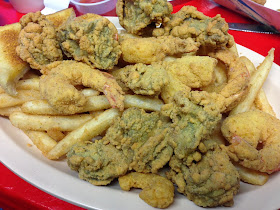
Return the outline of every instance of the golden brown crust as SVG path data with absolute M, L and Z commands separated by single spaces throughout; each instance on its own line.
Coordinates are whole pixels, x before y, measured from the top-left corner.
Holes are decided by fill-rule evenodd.
M 168 21 L 170 16 L 173 9 L 171 4 L 165 0 L 151 0 L 153 1 L 147 0 L 118 0 L 116 7 L 116 12 L 119 18 L 119 23 L 130 33 L 138 35 L 146 33 L 145 32 L 151 23 L 156 24 L 164 23 Z
M 72 7 L 64 10 L 62 10 L 57 12 L 46 16 L 47 19 L 52 22 L 55 28 L 58 28 L 65 23 L 70 20 L 76 17 L 76 15 L 74 10 Z
M 19 45 L 16 49 L 17 53 L 23 60 L 28 62 L 32 68 L 40 70 L 50 63 L 55 61 L 62 60 L 63 58 L 62 52 L 58 43 L 56 35 L 56 31 L 52 23 L 45 18 L 47 17 L 43 15 L 39 12 L 34 13 L 29 13 L 21 18 L 20 22 L 22 29 L 19 35 Z
M 18 37 L 21 29 L 21 25 L 18 23 L 14 23 L 16 24 L 12 24 L 0 27 L 0 60 L 1 64 L 0 69 L 1 75 L 0 84 L 5 91 L 11 95 L 15 95 L 16 94 L 15 85 L 19 78 L 22 77 L 25 72 L 29 69 L 29 65 L 20 58 L 16 53 L 16 48 L 18 45 Z

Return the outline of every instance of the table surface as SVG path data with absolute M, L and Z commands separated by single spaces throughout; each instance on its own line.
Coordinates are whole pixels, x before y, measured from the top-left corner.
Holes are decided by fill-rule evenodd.
M 33 186 L 22 179 L 7 168 L 0 162 L 0 208 L 7 209 L 60 209 L 77 210 L 81 208 L 52 196 Z M 266 57 L 268 51 L 273 47 L 275 50 L 275 63 L 280 65 L 280 35 L 270 34 L 265 34 L 245 32 L 235 31 L 230 31 L 228 32 L 234 36 L 236 43 L 237 43 L 250 49 Z M 228 22 L 249 23 L 255 23 L 255 22 L 217 4 L 210 0 L 174 0 L 172 3 L 174 8 L 174 12 L 178 11 L 183 5 L 192 5 L 198 8 L 198 10 L 211 17 L 215 16 L 217 14 L 221 14 L 224 19 Z M 24 15 L 16 12 L 11 5 L 8 0 L 0 0 L 0 26 L 16 22 Z M 113 10 L 103 15 L 108 16 L 116 16 L 115 10 Z

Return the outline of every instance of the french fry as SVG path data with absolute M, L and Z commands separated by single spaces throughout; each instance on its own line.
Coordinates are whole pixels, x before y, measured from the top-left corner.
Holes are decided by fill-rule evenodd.
M 40 92 L 35 90 L 17 90 L 18 94 L 16 96 L 12 96 L 6 93 L 4 93 L 0 94 L 0 108 L 2 108 L 14 106 L 20 105 L 27 101 L 36 100 L 36 99 L 40 99 Z
M 36 100 L 32 101 L 28 101 L 22 105 L 22 109 L 24 113 L 32 114 L 49 115 L 61 115 L 61 113 L 52 108 L 46 100 Z M 99 96 L 89 96 L 86 105 L 85 105 L 83 110 L 80 111 L 80 113 L 91 111 L 98 111 L 110 108 L 111 106 L 109 102 L 106 97 L 107 96 L 101 95 Z
M 249 90 L 248 94 L 245 99 L 238 104 L 230 113 L 230 115 L 237 114 L 239 113 L 248 111 L 251 107 L 256 97 L 263 85 L 267 77 L 273 63 L 274 57 L 274 48 L 272 48 L 264 60 L 258 67 L 256 72 L 254 72 L 249 83 Z
M 96 117 L 104 112 L 104 110 L 99 110 L 101 111 L 96 111 L 88 112 L 93 116 L 91 117 Z
M 142 108 L 146 110 L 155 111 L 159 111 L 163 103 L 161 100 L 157 99 L 152 99 L 148 97 L 136 95 L 125 95 L 125 99 L 124 102 L 125 108 L 128 108 L 133 106 L 135 107 Z M 59 115 L 61 114 L 54 109 L 53 109 L 46 100 L 32 100 L 34 101 L 29 101 L 23 104 L 21 108 L 23 112 L 28 114 L 49 115 Z M 112 107 L 111 106 L 105 95 L 101 95 L 99 96 L 92 96 L 88 97 L 88 100 L 82 111 L 81 109 L 81 113 L 85 112 L 98 111 L 107 109 Z
M 111 125 L 113 120 L 118 116 L 120 115 L 120 114 L 119 110 L 115 109 L 110 109 L 105 111 L 101 114 L 95 118 L 87 122 L 83 125 L 77 129 L 69 133 L 65 138 L 58 142 L 58 144 L 46 155 L 50 159 L 59 159 L 59 158 L 67 153 L 73 145 L 79 142 L 84 141 L 90 140 L 95 137 L 99 135 L 104 131 Z
M 14 106 L 12 107 L 0 108 L 0 115 L 3 116 L 9 117 L 13 112 L 16 112 L 21 111 L 21 107 L 19 106 Z
M 90 114 L 86 114 L 67 116 L 60 116 L 38 115 L 30 115 L 20 112 L 13 112 L 10 116 L 10 118 L 9 118 L 11 122 L 14 126 L 23 130 L 27 130 L 46 131 L 52 129 L 56 129 L 62 131 L 71 131 L 76 129 L 85 123 L 93 118 Z
M 253 63 L 245 56 L 241 56 L 240 59 L 245 65 L 247 68 L 251 76 L 256 70 L 256 69 Z
M 33 78 L 31 79 L 21 80 L 20 79 L 16 85 L 16 89 L 19 90 L 35 90 L 39 91 L 40 90 L 39 87 L 39 78 Z M 5 90 L 1 88 L 0 89 L 0 93 L 5 93 Z
M 47 130 L 47 133 L 49 136 L 50 137 L 56 141 L 58 141 L 62 140 L 65 136 L 65 134 L 61 131 L 57 129 L 51 129 Z
M 244 182 L 254 185 L 263 185 L 268 181 L 269 177 L 269 175 L 265 173 L 261 172 L 246 168 L 240 165 L 241 164 L 234 163 L 234 165 L 238 171 L 240 175 L 240 179 Z
M 269 103 L 265 93 L 263 89 L 264 88 L 261 88 L 255 99 L 253 104 L 254 108 L 255 108 L 270 114 L 274 116 L 276 116 L 276 115 L 273 109 Z M 247 57 L 243 56 L 239 58 L 245 63 L 245 64 L 247 68 L 251 75 L 255 73 L 253 72 L 256 72 L 256 69 L 254 65 Z
M 276 117 L 276 114 L 273 109 L 269 102 L 263 89 L 261 89 L 257 95 L 254 101 L 254 104 L 256 108 L 262 111 L 272 115 L 272 116 Z
M 98 91 L 90 88 L 86 88 L 81 91 L 83 94 L 83 95 L 88 97 L 89 96 L 97 96 L 101 93 Z
M 51 107 L 47 101 L 48 100 L 34 100 L 32 101 L 28 101 L 23 104 L 22 105 L 22 112 L 29 114 L 46 115 L 59 115 L 60 113 L 56 111 L 56 110 Z
M 36 147 L 45 155 L 53 148 L 56 146 L 57 142 L 50 137 L 48 135 L 46 132 L 38 131 L 24 131 L 24 132 L 31 140 Z
M 153 99 L 148 97 L 137 95 L 126 95 L 125 98 L 124 102 L 125 108 L 134 107 L 141 108 L 145 110 L 154 111 L 160 111 L 161 107 L 162 107 L 163 103 L 160 99 Z

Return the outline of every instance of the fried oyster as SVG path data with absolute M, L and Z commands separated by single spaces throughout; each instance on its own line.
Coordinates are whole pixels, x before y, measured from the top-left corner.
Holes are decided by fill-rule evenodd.
M 75 60 L 84 62 L 93 67 L 104 70 L 109 70 L 113 68 L 118 62 L 121 52 L 120 47 L 118 41 L 118 32 L 115 26 L 106 18 L 99 15 L 89 13 L 78 17 L 68 22 L 59 29 L 58 34 L 58 39 L 60 43 L 62 49 L 66 56 L 70 58 L 74 58 Z
M 94 142 L 88 141 L 79 143 L 72 147 L 72 148 L 67 154 L 67 161 L 68 165 L 71 169 L 79 172 L 79 177 L 95 185 L 106 185 L 110 183 L 114 179 L 124 174 L 128 171 L 129 161 L 121 151 L 117 149 L 112 145 L 105 145 L 102 140 L 98 140 Z
M 196 205 L 204 207 L 213 207 L 222 205 L 227 206 L 233 206 L 233 196 L 236 195 L 239 189 L 240 185 L 239 173 L 231 162 L 225 151 L 221 150 L 218 146 L 214 149 L 210 150 L 204 155 L 203 155 L 201 160 L 196 163 L 194 163 L 190 166 L 186 166 L 183 161 L 179 159 L 175 156 L 172 157 L 169 163 L 171 170 L 167 174 L 168 178 L 172 180 L 178 187 L 178 192 L 182 193 L 189 199 L 193 201 Z
M 153 31 L 153 36 L 166 36 L 170 35 L 184 39 L 191 37 L 196 41 L 200 43 L 202 47 L 210 48 L 211 50 L 215 49 L 219 49 L 225 47 L 231 47 L 234 43 L 233 37 L 228 33 L 228 25 L 224 19 L 219 15 L 211 18 L 198 11 L 195 7 L 191 6 L 184 6 L 181 10 L 174 14 L 172 14 L 169 21 L 163 24 L 162 28 L 158 28 Z
M 19 55 L 21 59 L 29 63 L 32 68 L 40 70 L 49 64 L 55 61 L 63 60 L 63 55 L 57 40 L 57 36 L 56 31 L 54 26 L 51 22 L 46 19 L 46 16 L 42 15 L 40 11 L 35 13 L 29 13 L 21 18 L 20 22 L 22 29 L 19 35 L 19 45 L 16 49 L 17 54 Z
M 152 23 L 157 24 L 164 23 L 168 21 L 171 13 L 173 9 L 171 4 L 165 0 L 118 0 L 116 7 L 116 12 L 119 18 L 119 23 L 130 33 L 134 34 L 139 35 L 143 34 Z

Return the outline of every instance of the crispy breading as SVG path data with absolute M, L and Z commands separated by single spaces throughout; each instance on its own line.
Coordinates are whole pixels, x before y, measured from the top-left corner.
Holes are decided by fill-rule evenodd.
M 184 53 L 195 52 L 198 50 L 199 44 L 193 41 L 191 38 L 187 39 L 181 39 L 177 37 L 166 36 L 155 38 L 156 37 L 143 38 L 129 38 L 121 41 L 121 45 L 122 55 L 123 60 L 129 63 L 139 63 L 150 64 L 157 61 L 163 61 L 166 56 L 171 55 L 178 56 L 182 56 Z
M 125 110 L 121 118 L 118 118 L 114 123 L 108 130 L 104 138 L 104 141 L 107 141 L 116 146 L 117 148 L 122 150 L 126 157 L 131 160 L 130 168 L 138 172 L 149 173 L 155 173 L 165 165 L 169 160 L 173 153 L 173 148 L 168 144 L 169 138 L 167 135 L 169 128 L 170 123 L 168 118 L 163 117 L 160 113 L 156 112 L 146 113 L 144 110 L 136 108 L 130 108 Z
M 79 177 L 95 185 L 107 185 L 116 178 L 126 173 L 129 165 L 129 161 L 126 157 L 122 152 L 111 145 L 105 145 L 102 140 L 96 140 L 94 143 L 89 141 L 79 143 L 73 146 L 71 150 L 67 154 L 67 161 L 68 165 L 71 169 L 79 172 Z
M 159 64 L 155 63 L 152 65 L 147 65 L 140 63 L 133 65 L 128 65 L 125 67 L 112 72 L 112 74 L 123 89 L 127 91 L 132 90 L 135 94 L 146 95 L 154 96 L 159 95 L 164 86 L 166 86 L 169 80 L 167 73 L 163 67 Z
M 93 67 L 101 69 L 106 70 L 112 69 L 118 62 L 121 52 L 120 47 L 118 41 L 118 32 L 115 26 L 106 18 L 96 14 L 91 14 L 89 13 L 78 17 L 68 22 L 64 25 L 58 30 L 58 39 L 62 48 L 63 52 L 70 58 L 74 58 L 75 60 L 84 62 Z
M 191 37 L 203 47 L 213 50 L 218 49 L 225 47 L 231 47 L 234 43 L 233 37 L 228 33 L 228 25 L 224 19 L 219 15 L 211 18 L 198 11 L 195 7 L 191 6 L 183 6 L 181 10 L 176 13 L 172 14 L 170 20 L 160 28 L 154 30 L 153 33 L 154 36 L 165 36 L 170 35 L 181 38 L 185 39 Z
M 239 189 L 240 183 L 239 173 L 231 162 L 225 151 L 221 150 L 220 148 L 216 148 L 215 150 L 210 150 L 204 155 L 203 155 L 201 160 L 196 163 L 194 163 L 189 167 L 185 165 L 183 161 L 173 156 L 169 163 L 171 170 L 167 174 L 168 178 L 172 180 L 178 187 L 178 192 L 182 193 L 189 199 L 199 206 L 206 207 L 212 207 L 224 205 L 229 206 L 233 205 L 233 196 L 236 195 Z
M 140 192 L 139 197 L 147 203 L 152 206 L 156 208 L 166 208 L 172 204 L 174 199 L 174 188 L 173 183 L 166 178 L 156 174 L 145 174 L 136 172 L 132 172 L 128 174 L 120 177 L 118 178 L 120 186 L 122 189 L 127 191 L 131 189 L 132 187 L 144 189 Z
M 19 35 L 19 45 L 16 49 L 17 53 L 23 60 L 28 62 L 32 68 L 40 70 L 41 69 L 52 62 L 62 60 L 63 58 L 62 52 L 58 43 L 57 38 L 56 31 L 52 23 L 46 19 L 46 16 L 42 15 L 40 11 L 35 13 L 29 13 L 24 16 L 20 19 L 20 23 L 22 27 L 22 29 Z
M 146 31 L 153 22 L 155 28 L 155 24 L 158 24 L 166 22 L 169 20 L 169 17 L 173 9 L 171 4 L 165 0 L 127 0 L 118 0 L 116 6 L 116 12 L 119 18 L 120 24 L 130 33 L 138 35 L 145 33 L 145 29 Z

